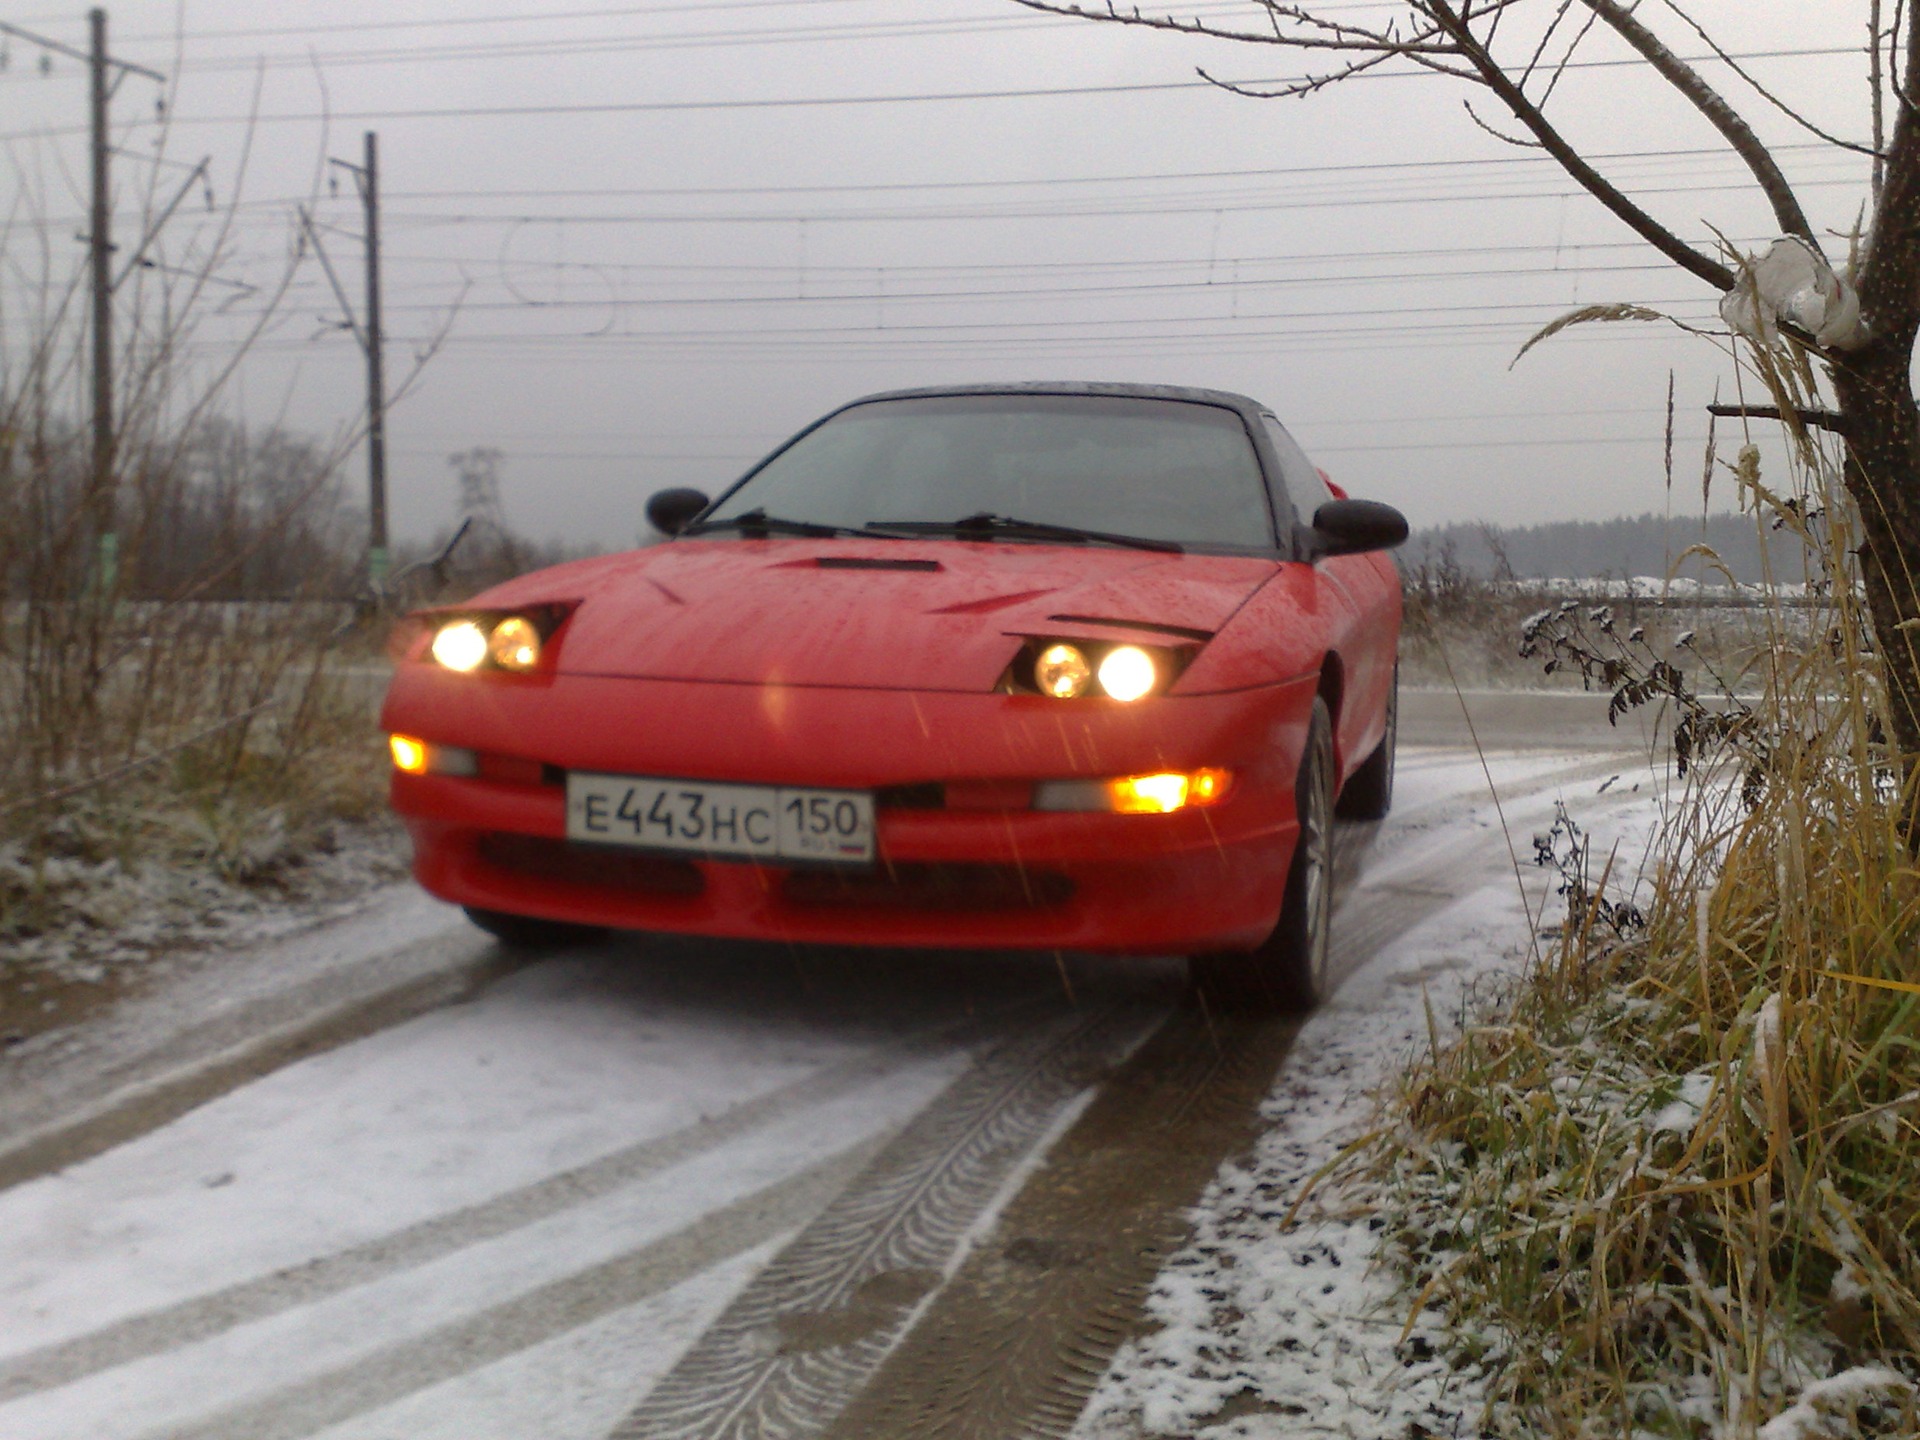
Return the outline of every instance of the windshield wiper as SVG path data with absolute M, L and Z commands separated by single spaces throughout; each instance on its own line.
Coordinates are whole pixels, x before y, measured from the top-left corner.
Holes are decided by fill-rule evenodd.
M 828 538 L 865 535 L 867 531 L 825 523 L 790 519 L 768 515 L 761 506 L 736 515 L 700 521 L 685 527 L 679 534 L 691 535 L 726 529 L 738 530 L 750 536 L 776 534 L 791 536 Z
M 1024 520 L 988 512 L 979 512 L 954 521 L 869 521 L 863 528 L 863 533 L 912 535 L 949 534 L 965 539 L 1020 538 L 1102 543 L 1165 553 L 1184 553 L 1184 546 L 1177 542 L 1106 532 L 1048 522 Z

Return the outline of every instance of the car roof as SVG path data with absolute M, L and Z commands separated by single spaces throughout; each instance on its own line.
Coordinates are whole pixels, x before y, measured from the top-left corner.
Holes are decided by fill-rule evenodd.
M 838 408 L 843 410 L 871 402 L 947 397 L 1005 395 L 1103 396 L 1165 400 L 1207 404 L 1231 409 L 1252 423 L 1272 411 L 1267 406 L 1245 395 L 1220 390 L 1172 385 L 1099 382 L 1030 381 L 924 387 L 882 392 L 861 397 Z

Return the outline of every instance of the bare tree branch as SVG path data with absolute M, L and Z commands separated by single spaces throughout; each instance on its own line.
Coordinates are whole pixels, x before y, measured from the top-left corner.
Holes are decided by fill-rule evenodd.
M 1193 36 L 1298 49 L 1317 49 L 1333 51 L 1364 51 L 1410 55 L 1424 52 L 1435 30 L 1400 38 L 1369 29 L 1337 23 L 1287 6 L 1269 5 L 1267 9 L 1275 24 L 1274 34 L 1256 33 L 1211 25 L 1201 19 L 1122 11 L 1110 4 L 1104 12 L 1054 0 L 1014 0 L 1020 5 L 1043 13 L 1169 31 Z M 1283 31 L 1278 23 L 1284 18 L 1328 33 L 1311 35 Z M 1448 54 L 1449 47 L 1433 47 L 1429 53 Z M 1500 0 L 1503 6 L 1518 0 Z
M 1501 131 L 1480 117 L 1470 101 L 1463 100 L 1462 104 L 1472 122 L 1479 128 L 1494 138 L 1517 148 L 1538 150 L 1542 148 L 1538 141 L 1509 135 Z
M 1880 159 L 1880 143 L 1877 131 L 1874 143 L 1870 146 L 1847 140 L 1824 129 L 1787 104 L 1739 63 L 1712 35 L 1673 0 L 1664 0 L 1667 8 L 1693 31 L 1715 56 L 1770 105 L 1810 134 L 1839 148 Z M 1878 94 L 1876 81 L 1875 107 L 1877 112 Z M 1877 44 L 1869 48 L 1877 57 Z M 1880 0 L 1872 0 L 1876 11 Z
M 1868 47 L 1873 155 L 1872 194 L 1877 206 L 1884 182 L 1884 89 L 1881 50 L 1881 28 L 1882 0 L 1870 0 L 1868 23 L 1869 42 Z
M 1626 224 L 1679 266 L 1723 291 L 1732 290 L 1737 282 L 1733 273 L 1725 266 L 1692 248 L 1643 210 L 1590 165 L 1531 102 L 1491 54 L 1487 52 L 1445 0 L 1428 0 L 1427 13 L 1452 39 L 1480 77 L 1570 176 Z
M 1537 103 L 1543 109 L 1565 74 L 1570 63 L 1582 43 L 1589 35 L 1597 22 L 1597 17 L 1590 15 L 1586 23 L 1568 46 L 1546 87 Z
M 1801 427 L 1822 429 L 1845 436 L 1850 430 L 1844 418 L 1838 412 L 1822 409 L 1801 409 L 1788 416 L 1777 406 L 1747 406 L 1736 404 L 1715 403 L 1708 406 L 1708 413 L 1714 417 L 1769 420 L 1798 423 Z
M 1616 0 L 1583 0 L 1710 121 L 1748 166 L 1768 198 L 1783 232 L 1801 237 L 1819 250 L 1819 241 L 1785 175 L 1751 128 L 1707 82 Z
M 1533 53 L 1519 76 L 1519 82 L 1523 89 L 1530 81 L 1558 29 L 1571 9 L 1573 0 L 1561 0 L 1552 20 L 1543 31 Z M 1492 42 L 1493 36 L 1490 29 L 1488 43 Z
M 1920 112 L 1902 97 L 1888 148 L 1885 185 L 1860 267 L 1858 282 L 1863 318 L 1877 336 L 1906 352 L 1920 326 L 1920 292 L 1910 281 L 1920 270 Z M 1920 63 L 1920 6 L 1907 5 L 1905 17 L 1906 75 L 1911 79 Z
M 1122 10 L 1111 0 L 1101 9 L 1084 8 L 1070 0 L 1014 0 L 1026 8 L 1044 13 L 1353 57 L 1343 67 L 1274 85 L 1222 80 L 1202 69 L 1201 78 L 1233 93 L 1260 99 L 1302 96 L 1374 70 L 1395 58 L 1491 90 L 1532 137 L 1531 142 L 1493 133 L 1509 143 L 1536 145 L 1606 208 L 1671 261 L 1721 291 L 1733 290 L 1737 277 L 1727 266 L 1681 239 L 1601 174 L 1547 119 L 1542 106 L 1591 27 L 1602 19 L 1631 42 L 1656 70 L 1706 114 L 1752 170 L 1788 231 L 1818 244 L 1782 172 L 1748 126 L 1705 81 L 1614 0 L 1580 0 L 1592 17 L 1557 60 L 1545 94 L 1537 100 L 1525 92 L 1566 16 L 1573 12 L 1573 0 L 1561 0 L 1545 35 L 1521 72 L 1511 70 L 1493 56 L 1489 41 L 1506 9 L 1520 0 L 1405 0 L 1413 22 L 1404 33 L 1398 19 L 1368 26 L 1337 20 L 1306 5 L 1259 0 L 1272 25 L 1271 34 L 1224 28 L 1200 19 Z M 1474 122 L 1490 129 L 1476 113 Z

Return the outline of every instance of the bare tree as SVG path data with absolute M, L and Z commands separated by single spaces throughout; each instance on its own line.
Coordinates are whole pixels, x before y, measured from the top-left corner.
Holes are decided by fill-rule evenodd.
M 1847 485 L 1858 507 L 1864 540 L 1860 555 L 1869 609 L 1885 668 L 1891 732 L 1909 761 L 1920 757 L 1920 455 L 1920 420 L 1911 377 L 1916 334 L 1920 332 L 1920 0 L 1862 0 L 1871 136 L 1863 141 L 1830 134 L 1744 70 L 1735 56 L 1675 0 L 1415 0 L 1382 7 L 1248 0 L 1244 23 L 1114 7 L 1091 10 L 1058 0 L 1015 0 L 1033 10 L 1295 51 L 1311 58 L 1313 74 L 1263 88 L 1202 77 L 1235 93 L 1267 98 L 1300 97 L 1384 67 L 1412 67 L 1438 73 L 1491 97 L 1518 128 L 1510 134 L 1467 104 L 1473 121 L 1499 138 L 1548 156 L 1608 210 L 1675 265 L 1731 298 L 1721 307 L 1731 320 L 1741 303 L 1753 314 L 1757 265 L 1689 242 L 1640 205 L 1569 138 L 1549 111 L 1568 65 L 1597 32 L 1618 35 L 1652 73 L 1695 107 L 1749 170 L 1787 244 L 1787 261 L 1844 290 L 1846 308 L 1858 305 L 1857 323 L 1822 325 L 1789 308 L 1764 317 L 1760 362 L 1786 375 L 1824 381 L 1832 403 L 1791 397 L 1772 407 L 1716 407 L 1717 412 L 1780 421 L 1803 443 L 1810 429 L 1836 434 L 1845 441 Z M 1866 230 L 1843 283 L 1830 271 L 1814 229 L 1776 157 L 1730 100 L 1676 49 L 1670 33 L 1684 47 L 1704 46 L 1742 86 L 1740 94 L 1825 143 L 1871 160 Z

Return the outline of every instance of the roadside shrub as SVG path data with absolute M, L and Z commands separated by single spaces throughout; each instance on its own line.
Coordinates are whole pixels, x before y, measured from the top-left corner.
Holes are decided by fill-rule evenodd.
M 1680 753 L 1649 856 L 1592 856 L 1572 815 L 1540 842 L 1564 906 L 1544 954 L 1497 1004 L 1474 1011 L 1390 1096 L 1389 1136 L 1366 1153 L 1385 1196 L 1393 1249 L 1422 1299 L 1448 1306 L 1464 1334 L 1499 1337 L 1487 1427 L 1502 1436 L 1920 1435 L 1920 969 L 1920 871 L 1916 871 L 1913 762 L 1885 745 L 1875 643 L 1852 568 L 1856 536 L 1832 442 L 1792 433 L 1790 482 L 1770 489 L 1751 444 L 1726 469 L 1756 523 L 1796 535 L 1807 555 L 1803 588 L 1755 613 L 1751 646 L 1718 669 L 1688 636 L 1661 645 L 1605 607 L 1555 606 L 1527 622 L 1530 657 L 1612 692 L 1616 712 L 1656 703 L 1673 709 Z M 1761 365 L 1784 409 L 1806 403 L 1802 382 Z

